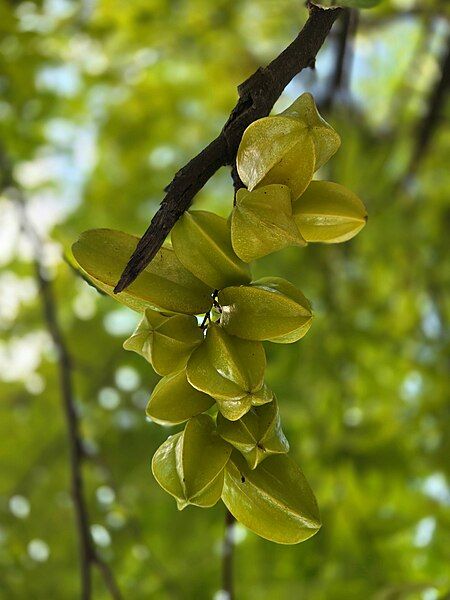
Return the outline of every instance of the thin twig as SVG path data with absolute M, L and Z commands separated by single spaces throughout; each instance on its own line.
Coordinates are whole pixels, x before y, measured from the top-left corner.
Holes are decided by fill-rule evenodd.
M 415 137 L 416 142 L 411 157 L 407 172 L 407 178 L 416 172 L 419 164 L 425 155 L 441 117 L 447 95 L 450 88 L 450 34 L 448 34 L 441 69 L 441 75 L 431 93 L 426 113 L 421 121 L 418 125 Z
M 33 247 L 35 276 L 42 305 L 45 323 L 57 354 L 57 359 L 60 393 L 66 421 L 68 438 L 71 486 L 71 492 L 74 505 L 79 542 L 79 552 L 81 587 L 81 600 L 92 600 L 92 587 L 91 568 L 94 564 L 102 574 L 105 584 L 114 600 L 121 600 L 121 595 L 111 570 L 98 553 L 91 535 L 88 512 L 84 496 L 84 484 L 82 474 L 82 465 L 84 454 L 79 427 L 79 420 L 76 409 L 72 372 L 72 361 L 59 319 L 56 302 L 51 281 L 45 269 L 43 257 L 43 242 L 27 216 L 25 198 L 22 190 L 14 179 L 12 168 L 8 156 L 0 146 L 0 183 L 2 189 L 9 189 L 20 211 L 22 228 L 28 237 Z
M 234 551 L 234 541 L 235 519 L 228 509 L 226 509 L 225 516 L 225 524 L 222 555 L 222 590 L 226 596 L 225 597 L 226 600 L 234 600 L 234 582 L 233 569 L 234 563 L 233 559 Z
M 117 294 L 130 285 L 154 257 L 175 223 L 189 207 L 195 195 L 221 166 L 233 165 L 242 135 L 247 126 L 259 118 L 267 116 L 288 83 L 303 69 L 314 64 L 316 55 L 324 42 L 334 22 L 341 12 L 340 8 L 321 8 L 308 1 L 309 18 L 295 40 L 276 58 L 267 67 L 259 69 L 238 87 L 239 99 L 218 137 L 177 173 L 172 181 L 166 189 L 166 195 L 146 231 L 140 240 L 121 276 L 114 290 Z
M 346 84 L 345 71 L 345 67 L 347 51 L 347 45 L 350 26 L 350 18 L 351 16 L 350 9 L 347 8 L 343 10 L 339 23 L 340 27 L 335 48 L 335 64 L 330 78 L 326 95 L 322 103 L 322 109 L 326 111 L 330 111 L 334 100 L 335 94 L 341 91 L 342 87 Z
M 27 218 L 23 199 L 19 197 L 18 204 L 21 214 L 23 228 L 32 243 L 34 251 L 34 269 L 46 325 L 57 353 L 57 360 L 60 390 L 66 421 L 68 436 L 71 483 L 71 493 L 74 504 L 79 540 L 79 552 L 81 583 L 81 596 L 83 600 L 88 600 L 92 597 L 91 574 L 90 564 L 95 554 L 94 546 L 89 527 L 89 521 L 84 497 L 83 482 L 81 467 L 83 456 L 83 450 L 80 437 L 78 416 L 76 412 L 73 388 L 71 359 L 58 320 L 52 285 L 42 264 L 42 244 Z
M 324 111 L 330 112 L 337 98 L 347 103 L 350 103 L 350 90 L 352 63 L 353 62 L 354 42 L 359 19 L 358 10 L 354 9 L 344 9 L 340 19 L 340 28 L 336 42 L 335 51 L 335 62 L 326 93 L 320 107 Z
M 72 373 L 72 363 L 70 355 L 59 321 L 52 285 L 43 265 L 43 243 L 27 217 L 22 193 L 18 190 L 18 204 L 21 214 L 23 227 L 33 245 L 35 274 L 43 309 L 46 324 L 56 350 L 61 397 L 65 413 L 68 436 L 71 479 L 71 491 L 74 504 L 79 540 L 79 548 L 81 587 L 81 600 L 90 600 L 92 596 L 91 565 L 95 565 L 102 574 L 105 584 L 114 600 L 121 600 L 121 595 L 113 574 L 109 567 L 98 554 L 90 531 L 89 518 L 84 495 L 84 484 L 82 474 L 82 465 L 84 454 L 79 427 L 79 420 L 76 409 Z

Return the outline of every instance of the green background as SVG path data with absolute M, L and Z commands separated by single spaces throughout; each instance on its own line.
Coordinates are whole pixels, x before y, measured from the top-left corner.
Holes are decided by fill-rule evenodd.
M 308 335 L 294 346 L 267 345 L 267 381 L 277 395 L 292 454 L 301 465 L 321 505 L 323 528 L 314 538 L 297 546 L 278 546 L 236 527 L 235 578 L 237 599 L 379 600 L 447 598 L 450 591 L 449 399 L 448 395 L 450 246 L 449 106 L 447 102 L 414 169 L 410 164 L 444 57 L 450 26 L 447 2 L 392 0 L 360 14 L 351 63 L 351 81 L 335 93 L 324 114 L 342 136 L 342 148 L 318 176 L 347 185 L 364 200 L 370 221 L 357 238 L 342 245 L 291 248 L 257 262 L 255 275 L 280 275 L 296 283 L 314 305 L 315 321 Z M 137 315 L 95 292 L 68 267 L 62 256 L 83 229 L 109 227 L 142 234 L 175 171 L 216 136 L 236 101 L 236 85 L 274 57 L 296 36 L 307 15 L 299 1 L 119 0 L 15 2 L 0 1 L 0 142 L 25 193 L 27 217 L 45 241 L 44 258 L 53 282 L 58 313 L 73 360 L 77 406 L 87 458 L 83 468 L 92 530 L 99 552 L 110 564 L 126 599 L 220 598 L 220 571 L 224 508 L 176 510 L 175 502 L 158 487 L 149 470 L 151 456 L 171 431 L 145 420 L 144 408 L 157 379 L 145 361 L 120 347 L 137 322 Z M 79 599 L 77 539 L 70 496 L 67 438 L 57 375 L 56 355 L 44 323 L 32 262 L 32 251 L 10 189 L 0 197 L 0 599 Z M 316 70 L 304 72 L 289 86 L 275 108 L 283 109 L 305 89 L 326 105 L 339 37 L 338 23 L 318 57 Z M 234 195 L 228 170 L 222 169 L 196 198 L 195 205 L 228 215 Z M 101 578 L 95 573 L 95 599 L 108 598 Z

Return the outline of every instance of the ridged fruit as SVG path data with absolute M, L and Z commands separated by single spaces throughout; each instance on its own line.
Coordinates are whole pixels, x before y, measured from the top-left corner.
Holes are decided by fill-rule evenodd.
M 175 372 L 162 378 L 155 387 L 148 403 L 146 410 L 146 414 L 153 421 L 162 425 L 173 425 L 181 423 L 209 409 L 214 403 L 214 399 L 207 395 L 199 391 L 189 384 L 186 374 L 186 369 Z
M 292 284 L 284 279 L 276 277 L 265 277 L 254 282 L 249 286 L 235 286 L 226 288 L 219 293 L 218 300 L 222 310 L 221 323 L 225 330 L 231 334 L 249 340 L 265 340 L 280 343 L 291 343 L 297 341 L 306 334 L 312 324 L 312 315 L 310 303 L 300 291 Z
M 271 401 L 273 396 L 269 389 L 264 385 L 264 375 L 266 363 L 265 355 L 262 343 L 244 340 L 228 334 L 219 324 L 211 324 L 208 328 L 204 343 L 192 353 L 187 365 L 187 376 L 190 383 L 197 389 L 213 397 L 216 401 L 220 412 L 229 420 L 237 420 L 250 410 L 251 406 L 263 404 Z
M 229 285 L 247 283 L 251 280 L 249 268 L 235 253 L 232 246 L 230 226 L 227 220 L 213 213 L 205 211 L 189 211 L 184 214 L 176 224 L 171 233 L 171 239 L 174 251 L 182 264 L 199 279 L 214 289 L 220 289 Z
M 275 398 L 272 402 L 258 407 L 254 407 L 245 415 L 237 421 L 229 421 L 219 414 L 217 420 L 217 429 L 220 435 L 243 455 L 251 469 L 256 468 L 258 464 L 271 455 L 289 452 L 289 444 L 282 430 L 277 402 Z
M 302 246 L 306 245 L 292 216 L 292 207 L 290 189 L 286 186 L 273 184 L 258 188 L 250 192 L 244 189 L 239 189 L 236 196 L 236 204 L 232 211 L 231 229 L 232 243 L 234 250 L 239 257 L 247 263 L 288 246 Z
M 94 229 L 82 233 L 79 239 L 72 247 L 73 256 L 80 269 L 95 286 L 129 307 L 141 313 L 148 307 L 167 312 L 189 314 L 203 314 L 211 307 L 211 295 L 212 289 L 183 267 L 171 248 L 162 247 L 151 262 L 130 286 L 124 291 L 115 295 L 113 290 L 138 242 L 139 238 L 123 232 L 107 229 Z
M 203 340 L 203 333 L 198 324 L 196 317 L 189 315 L 166 315 L 151 309 L 146 309 L 141 321 L 132 336 L 125 341 L 123 345 L 124 349 L 136 352 L 144 357 L 153 367 L 158 374 L 165 375 L 179 370 L 184 367 L 191 353 Z
M 309 242 L 338 243 L 346 241 L 352 238 L 363 228 L 367 221 L 367 210 L 357 195 L 343 186 L 335 183 L 324 181 L 313 181 L 306 190 L 293 204 L 293 212 L 295 221 L 304 238 Z
M 264 538 L 282 544 L 296 544 L 313 536 L 321 527 L 319 512 L 315 497 L 302 471 L 290 457 L 284 454 L 269 457 L 254 470 L 250 469 L 247 463 L 238 452 L 234 451 L 226 467 L 222 498 L 228 509 L 237 520 L 254 532 Z
M 184 431 L 168 438 L 157 450 L 152 461 L 152 470 L 155 477 L 161 487 L 176 499 L 179 511 L 191 504 L 202 507 L 209 507 L 214 505 L 220 498 L 223 486 L 224 476 L 224 468 L 229 459 L 232 447 L 218 435 L 212 418 L 207 415 L 200 415 L 189 420 L 185 427 Z

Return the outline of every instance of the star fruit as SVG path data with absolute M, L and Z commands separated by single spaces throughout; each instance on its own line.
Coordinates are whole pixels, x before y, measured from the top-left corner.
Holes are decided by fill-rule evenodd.
M 184 267 L 206 284 L 214 289 L 220 289 L 229 285 L 247 283 L 251 280 L 249 268 L 235 253 L 232 246 L 230 227 L 227 220 L 213 213 L 205 211 L 189 211 L 182 216 L 173 228 L 171 235 L 172 246 L 176 255 Z
M 262 118 L 250 124 L 245 131 L 238 149 L 236 163 L 239 176 L 247 188 L 251 191 L 257 186 L 264 186 L 272 183 L 283 184 L 291 188 L 292 198 L 295 199 L 303 193 L 309 184 L 315 171 L 321 167 L 339 148 L 340 138 L 330 125 L 319 115 L 312 96 L 306 93 L 301 96 L 287 109 L 279 115 Z
M 217 429 L 222 438 L 228 442 L 241 452 L 251 469 L 256 468 L 258 464 L 271 455 L 289 452 L 289 444 L 282 430 L 277 402 L 275 398 L 272 402 L 258 407 L 252 407 L 250 411 L 237 421 L 230 421 L 226 419 L 219 413 L 217 420 Z
M 187 380 L 186 369 L 167 375 L 160 380 L 155 387 L 148 403 L 146 410 L 147 416 L 154 422 L 164 425 L 173 425 L 181 423 L 209 409 L 214 403 L 214 399 L 208 395 L 195 389 Z
M 238 419 L 250 410 L 252 405 L 260 405 L 271 401 L 273 396 L 269 389 L 264 385 L 264 377 L 266 362 L 264 349 L 260 342 L 244 340 L 228 334 L 220 325 L 213 323 L 208 328 L 205 340 L 192 354 L 187 365 L 187 375 L 189 383 L 199 390 L 213 397 L 216 401 L 220 412 L 228 419 L 233 421 Z
M 189 315 L 166 315 L 151 309 L 146 309 L 141 320 L 132 336 L 124 342 L 123 347 L 127 350 L 134 351 L 143 356 L 152 366 L 159 375 L 166 375 L 184 367 L 191 353 L 203 340 L 203 333 L 198 324 L 196 317 Z
M 309 242 L 337 243 L 346 241 L 352 238 L 363 228 L 367 221 L 367 212 L 364 205 L 356 194 L 343 186 L 336 183 L 325 181 L 313 181 L 306 190 L 293 204 L 293 213 L 295 221 L 303 237 Z
M 225 469 L 225 478 L 222 495 L 222 500 L 235 518 L 244 525 L 263 538 L 282 544 L 296 544 L 313 536 L 321 527 L 319 512 L 314 495 L 301 469 L 289 456 L 282 454 L 271 456 L 252 470 L 244 459 L 238 452 L 234 451 Z
M 218 298 L 222 310 L 221 323 L 225 330 L 229 333 L 247 340 L 265 340 L 280 343 L 293 343 L 305 335 L 311 326 L 312 316 L 310 303 L 300 291 L 292 284 L 286 280 L 278 277 L 267 277 L 254 281 L 250 286 L 234 286 L 226 288 L 220 291 Z
M 157 450 L 152 461 L 152 471 L 159 485 L 176 499 L 179 511 L 191 504 L 202 507 L 209 507 L 214 505 L 221 496 L 224 479 L 224 468 L 229 459 L 232 447 L 218 435 L 212 418 L 207 415 L 199 415 L 189 420 L 186 425 L 184 431 L 169 437 Z
M 240 258 L 247 263 L 288 246 L 305 246 L 306 242 L 301 235 L 292 216 L 292 207 L 290 189 L 284 185 L 271 184 L 254 190 L 250 192 L 245 189 L 239 189 L 236 196 L 236 204 L 233 210 L 231 220 L 231 233 L 233 249 Z
M 142 312 L 148 307 L 167 313 L 202 314 L 210 309 L 212 289 L 198 279 L 182 265 L 171 248 L 163 246 L 150 263 L 130 286 L 123 292 L 114 295 L 113 290 L 139 240 L 135 236 L 119 231 L 108 229 L 94 229 L 82 233 L 79 239 L 72 247 L 73 258 L 78 267 L 96 287 L 136 311 Z

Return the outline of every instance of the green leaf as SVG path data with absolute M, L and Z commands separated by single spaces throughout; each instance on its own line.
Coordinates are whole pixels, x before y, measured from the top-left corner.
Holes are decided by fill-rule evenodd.
M 221 323 L 228 332 L 244 339 L 253 340 L 266 340 L 278 343 L 293 343 L 305 335 L 311 326 L 312 316 L 310 303 L 300 291 L 291 283 L 281 278 L 275 277 L 268 277 L 257 280 L 249 286 L 230 287 L 223 290 L 219 293 L 218 299 L 222 309 Z
M 232 447 L 218 435 L 212 418 L 207 415 L 199 415 L 189 420 L 184 431 L 168 438 L 156 452 L 152 461 L 152 470 L 155 477 L 162 488 L 176 498 L 179 511 L 191 504 L 203 507 L 213 506 L 220 499 L 224 477 L 224 467 L 229 459 Z
M 148 403 L 146 410 L 147 415 L 155 422 L 164 425 L 172 425 L 181 423 L 209 409 L 214 403 L 214 399 L 196 389 L 188 382 L 185 368 L 178 372 L 168 375 L 161 379 L 155 387 Z
M 192 273 L 202 281 L 215 289 L 220 289 L 229 285 L 247 283 L 251 280 L 249 268 L 235 253 L 232 247 L 230 227 L 225 219 L 213 213 L 205 211 L 189 211 L 182 216 L 172 230 L 171 237 L 173 248 L 180 262 Z
M 264 186 L 270 184 L 282 184 L 287 186 L 291 189 L 292 197 L 296 198 L 305 190 L 313 176 L 315 162 L 314 143 L 305 123 L 294 119 L 282 117 L 266 117 L 253 122 L 244 132 L 237 154 L 236 164 L 241 180 L 251 192 L 257 185 Z
M 211 303 L 210 295 L 212 290 L 183 267 L 171 248 L 162 247 L 152 261 L 131 285 L 122 293 L 115 295 L 113 289 L 138 242 L 138 238 L 123 232 L 107 229 L 97 229 L 84 232 L 72 248 L 74 259 L 95 285 L 120 302 L 142 313 L 147 307 L 166 312 L 189 314 L 202 314 L 209 310 Z
M 316 499 L 302 471 L 292 459 L 286 455 L 280 455 L 269 457 L 252 471 L 240 454 L 234 451 L 226 468 L 222 499 L 227 507 L 236 519 L 251 530 L 262 537 L 281 544 L 295 544 L 308 539 L 318 531 L 321 525 Z
M 356 235 L 364 226 L 367 220 L 367 211 L 358 196 L 343 186 L 335 183 L 323 181 L 313 181 L 304 193 L 293 204 L 294 219 L 304 238 L 309 242 L 337 243 L 347 241 Z
M 146 309 L 142 319 L 132 336 L 124 342 L 123 347 L 127 350 L 134 351 L 143 356 L 153 367 L 156 372 L 161 375 L 166 375 L 183 368 L 194 348 L 198 346 L 203 340 L 203 333 L 198 324 L 196 317 L 189 315 L 166 315 L 151 309 Z
M 292 216 L 292 207 L 290 190 L 287 186 L 274 184 L 255 189 L 251 192 L 244 189 L 239 189 L 236 196 L 236 204 L 232 213 L 231 228 L 232 242 L 235 252 L 242 260 L 249 262 L 291 245 L 302 246 L 306 245 Z
M 336 131 L 321 117 L 317 109 L 313 96 L 309 93 L 304 93 L 290 106 L 278 116 L 290 118 L 305 125 L 313 141 L 315 152 L 315 163 L 314 172 L 322 166 L 332 157 L 339 148 L 341 143 L 340 138 Z M 292 197 L 296 198 L 301 194 L 297 194 Z
M 220 325 L 212 323 L 208 328 L 204 343 L 192 353 L 187 365 L 187 374 L 188 380 L 195 388 L 212 396 L 217 402 L 220 411 L 228 420 L 237 420 L 250 410 L 251 406 L 269 402 L 272 398 L 272 394 L 264 384 L 264 375 L 266 363 L 265 355 L 262 343 L 243 340 L 226 333 Z
M 217 429 L 222 438 L 234 446 L 243 455 L 252 470 L 266 458 L 273 454 L 287 453 L 289 449 L 289 444 L 282 430 L 277 402 L 275 398 L 272 402 L 259 407 L 254 407 L 238 421 L 229 421 L 219 414 L 217 420 Z

